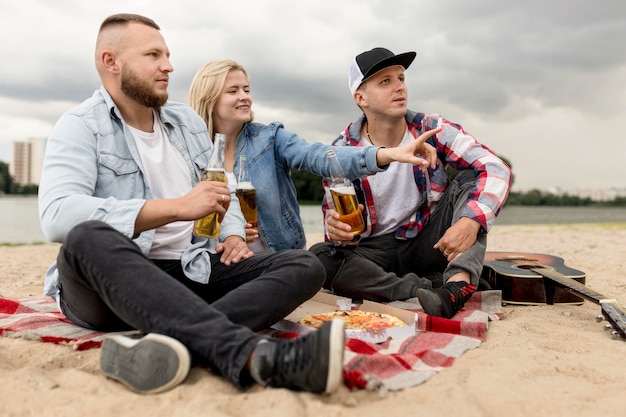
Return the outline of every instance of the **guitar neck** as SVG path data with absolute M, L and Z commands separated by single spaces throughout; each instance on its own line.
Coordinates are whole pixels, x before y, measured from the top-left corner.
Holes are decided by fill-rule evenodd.
M 601 303 L 603 317 L 609 322 L 614 330 L 614 334 L 615 334 L 626 340 L 626 314 L 619 304 L 614 300 L 603 300 Z
M 591 289 L 585 285 L 558 272 L 550 268 L 532 268 L 533 271 L 552 281 L 561 287 L 570 291 L 584 298 L 597 304 L 600 304 L 602 300 L 608 299 L 602 294 Z

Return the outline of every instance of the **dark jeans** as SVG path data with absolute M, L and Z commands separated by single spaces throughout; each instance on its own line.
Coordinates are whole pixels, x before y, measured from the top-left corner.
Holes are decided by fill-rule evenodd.
M 324 242 L 311 246 L 310 251 L 316 254 L 325 266 L 326 276 L 324 287 L 338 294 L 350 297 L 378 301 L 402 300 L 415 297 L 417 289 L 441 286 L 451 276 L 459 272 L 466 271 L 470 273 L 472 283 L 477 285 L 481 274 L 486 246 L 486 233 L 479 233 L 477 240 L 473 246 L 450 263 L 439 250 L 435 250 L 433 246 L 451 225 L 459 219 L 466 204 L 469 191 L 473 188 L 476 178 L 473 170 L 463 170 L 457 175 L 448 188 L 429 219 L 428 223 L 416 237 L 411 239 L 397 239 L 394 233 L 373 237 L 363 238 L 358 245 L 336 246 L 330 242 Z
M 250 383 L 249 376 L 243 370 L 252 351 L 261 338 L 255 331 L 267 328 L 287 315 L 321 288 L 324 277 L 323 267 L 311 253 L 303 250 L 289 250 L 265 256 L 255 256 L 227 267 L 219 262 L 219 255 L 211 255 L 212 269 L 209 284 L 199 284 L 184 277 L 179 261 L 152 261 L 144 255 L 133 241 L 103 222 L 89 221 L 77 226 L 70 231 L 58 255 L 57 263 L 60 277 L 62 311 L 69 319 L 81 326 L 102 331 L 119 331 L 133 329 L 167 335 L 181 341 L 189 350 L 195 361 L 214 368 L 236 385 L 244 386 Z

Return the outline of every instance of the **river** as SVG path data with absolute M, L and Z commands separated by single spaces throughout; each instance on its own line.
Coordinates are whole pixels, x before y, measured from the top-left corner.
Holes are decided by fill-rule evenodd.
M 590 223 L 626 222 L 626 208 L 622 207 L 555 207 L 533 206 L 505 206 L 496 221 L 496 225 L 529 224 Z M 0 201 L 0 244 L 16 244 L 46 242 L 39 225 L 37 202 L 37 198 L 33 196 L 1 196 Z M 301 209 L 301 215 L 306 234 L 323 233 L 321 208 L 317 206 L 303 205 Z

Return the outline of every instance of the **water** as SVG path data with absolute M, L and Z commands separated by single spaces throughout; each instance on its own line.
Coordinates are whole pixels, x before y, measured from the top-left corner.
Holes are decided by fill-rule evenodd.
M 604 207 L 568 207 L 506 206 L 496 220 L 496 225 L 529 224 L 589 223 L 626 222 L 626 208 Z M 46 240 L 40 228 L 38 217 L 37 199 L 33 196 L 26 197 L 4 196 L 0 198 L 0 244 L 6 243 L 17 244 L 45 242 Z M 314 205 L 301 206 L 301 215 L 305 232 L 309 234 L 323 233 L 322 213 L 320 206 Z
M 496 225 L 531 224 L 556 224 L 579 223 L 595 223 L 626 222 L 626 207 L 567 207 L 545 206 L 505 206 L 496 219 Z
M 495 225 L 549 224 L 586 223 L 598 223 L 621 222 L 626 223 L 626 207 L 564 207 L 542 206 L 505 206 L 497 218 Z M 301 206 L 301 215 L 306 233 L 323 233 L 322 215 L 320 206 Z
M 303 205 L 299 207 L 304 230 L 306 234 L 324 234 L 323 219 L 321 205 Z
M 32 243 L 45 242 L 46 240 L 40 227 L 38 212 L 37 198 L 33 196 L 2 196 L 0 199 L 0 244 L 5 243 Z

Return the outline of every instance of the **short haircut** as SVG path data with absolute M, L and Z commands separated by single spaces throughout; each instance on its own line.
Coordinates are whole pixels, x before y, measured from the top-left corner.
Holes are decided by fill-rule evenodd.
M 132 22 L 136 23 L 140 23 L 151 27 L 157 30 L 161 30 L 159 26 L 156 22 L 149 18 L 136 14 L 129 14 L 124 13 L 112 15 L 106 18 L 102 23 L 99 30 L 100 31 L 109 27 L 126 25 Z

